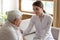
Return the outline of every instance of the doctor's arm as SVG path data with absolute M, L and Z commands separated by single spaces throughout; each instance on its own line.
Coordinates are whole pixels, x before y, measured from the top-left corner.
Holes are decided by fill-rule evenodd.
M 33 27 L 34 23 L 34 18 L 32 17 L 28 26 L 24 32 L 23 30 L 23 33 L 24 35 L 29 34 L 29 33 Z

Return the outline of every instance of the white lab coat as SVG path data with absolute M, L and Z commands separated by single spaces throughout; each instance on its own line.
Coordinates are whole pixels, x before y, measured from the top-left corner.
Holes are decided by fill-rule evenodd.
M 0 40 L 23 40 L 22 35 L 20 32 L 20 30 L 14 25 L 8 21 L 2 26 L 2 28 L 0 30 Z
M 44 14 L 44 17 L 42 21 L 40 19 L 37 15 L 34 15 L 31 19 L 30 23 L 28 27 L 24 32 L 24 35 L 29 33 L 33 27 L 33 25 L 35 25 L 36 33 L 35 38 L 34 36 L 33 40 L 54 40 L 53 36 L 52 35 L 51 30 L 52 18 L 50 15 Z

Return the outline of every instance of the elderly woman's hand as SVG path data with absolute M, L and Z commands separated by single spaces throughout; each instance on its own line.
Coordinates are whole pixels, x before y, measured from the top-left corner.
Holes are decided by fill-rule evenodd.
M 27 40 L 26 39 L 23 35 L 23 40 Z
M 23 30 L 20 30 L 22 34 L 23 34 Z
M 23 34 L 23 30 L 20 30 L 22 34 L 23 38 L 23 40 L 27 40 L 26 39 Z

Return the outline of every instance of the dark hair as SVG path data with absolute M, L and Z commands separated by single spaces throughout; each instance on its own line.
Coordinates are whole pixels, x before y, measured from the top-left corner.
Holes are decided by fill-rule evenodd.
M 44 9 L 43 8 L 43 3 L 40 1 L 36 1 L 33 3 L 33 7 L 34 5 L 39 7 L 42 8 L 44 13 L 46 13 Z

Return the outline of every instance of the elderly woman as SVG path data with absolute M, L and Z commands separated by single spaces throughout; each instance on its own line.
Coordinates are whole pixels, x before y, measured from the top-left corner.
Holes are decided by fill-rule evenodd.
M 23 40 L 22 35 L 19 29 L 18 28 L 21 22 L 22 13 L 18 10 L 12 10 L 7 12 L 7 17 L 8 15 L 7 21 L 0 30 L 0 40 Z

